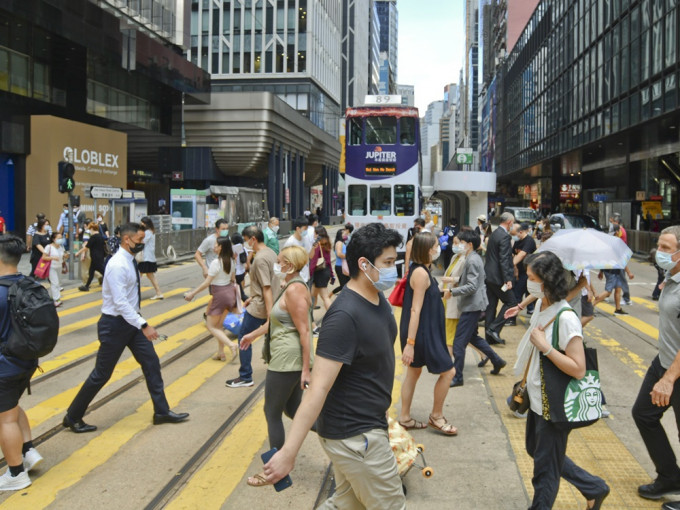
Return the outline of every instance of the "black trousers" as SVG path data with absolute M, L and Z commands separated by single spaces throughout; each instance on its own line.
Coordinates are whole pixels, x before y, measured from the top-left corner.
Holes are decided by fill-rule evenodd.
M 645 376 L 635 403 L 632 409 L 632 415 L 656 469 L 660 482 L 680 483 L 680 467 L 678 467 L 676 457 L 661 422 L 661 418 L 668 408 L 672 407 L 674 412 L 678 429 L 680 429 L 680 379 L 675 381 L 670 401 L 670 406 L 660 407 L 652 404 L 650 393 L 657 382 L 662 378 L 666 371 L 660 363 L 658 354 L 654 359 Z
M 477 334 L 478 328 L 478 322 L 482 311 L 475 312 L 462 312 L 457 325 L 453 344 L 454 366 L 456 370 L 455 376 L 455 380 L 462 380 L 466 350 L 467 345 L 470 343 L 476 347 L 488 357 L 494 365 L 498 365 L 502 359 L 490 346 L 486 340 L 482 338 Z
M 485 315 L 485 325 L 486 329 L 496 332 L 500 336 L 501 331 L 506 321 L 504 317 L 505 312 L 510 308 L 514 307 L 517 303 L 515 295 L 512 289 L 505 291 L 501 290 L 502 285 L 498 285 L 490 282 L 486 282 L 486 288 L 488 303 Z M 499 299 L 503 304 L 500 311 L 496 316 L 496 311 Z
M 604 480 L 587 472 L 575 464 L 566 454 L 567 443 L 569 431 L 557 427 L 529 409 L 527 420 L 525 441 L 527 453 L 534 459 L 534 468 L 532 482 L 534 489 L 534 496 L 530 510 L 548 510 L 552 508 L 559 490 L 560 478 L 563 478 L 576 487 L 586 500 L 594 499 L 606 492 L 608 487 Z
M 99 272 L 103 277 L 105 269 L 105 258 L 92 258 L 91 260 L 87 282 L 85 285 L 89 287 L 94 277 L 95 272 Z
M 285 441 L 285 431 L 282 418 L 283 414 L 292 420 L 300 404 L 303 393 L 301 386 L 301 371 L 287 372 L 276 372 L 268 370 L 266 374 L 264 396 L 264 411 L 268 429 L 270 448 L 281 449 Z
M 117 363 L 125 348 L 128 347 L 136 360 L 141 366 L 153 404 L 155 414 L 168 414 L 169 406 L 165 395 L 159 358 L 152 344 L 144 335 L 141 330 L 131 325 L 121 317 L 102 314 L 97 326 L 100 344 L 94 368 L 69 407 L 67 413 L 68 417 L 73 421 L 81 420 L 88 406 L 100 390 L 109 380 Z

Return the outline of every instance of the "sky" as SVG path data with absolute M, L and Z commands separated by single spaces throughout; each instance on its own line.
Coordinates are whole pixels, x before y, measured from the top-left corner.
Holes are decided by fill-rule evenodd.
M 423 116 L 429 103 L 443 98 L 445 85 L 458 82 L 460 71 L 464 64 L 465 42 L 465 0 L 397 0 L 399 20 L 398 33 L 398 72 L 397 83 L 415 85 L 415 104 L 419 109 L 419 114 Z

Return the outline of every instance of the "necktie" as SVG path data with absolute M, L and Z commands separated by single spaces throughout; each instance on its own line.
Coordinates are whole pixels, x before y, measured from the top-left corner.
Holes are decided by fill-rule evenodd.
M 138 310 L 141 309 L 141 292 L 140 277 L 137 260 L 133 257 L 133 264 L 135 272 L 137 284 L 138 306 Z

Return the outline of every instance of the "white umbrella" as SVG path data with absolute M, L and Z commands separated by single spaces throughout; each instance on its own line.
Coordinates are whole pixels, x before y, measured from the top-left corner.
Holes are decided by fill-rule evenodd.
M 632 251 L 621 239 L 615 236 L 606 234 L 595 229 L 590 228 L 586 229 L 564 229 L 558 231 L 540 246 L 539 251 L 549 251 L 555 253 L 561 260 L 565 268 L 569 270 L 598 269 L 624 269 L 632 256 Z

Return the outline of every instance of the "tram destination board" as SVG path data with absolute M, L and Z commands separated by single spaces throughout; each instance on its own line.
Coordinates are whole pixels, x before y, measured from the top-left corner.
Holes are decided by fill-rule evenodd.
M 365 172 L 366 177 L 374 176 L 392 176 L 396 174 L 396 165 L 366 165 Z

